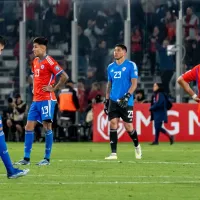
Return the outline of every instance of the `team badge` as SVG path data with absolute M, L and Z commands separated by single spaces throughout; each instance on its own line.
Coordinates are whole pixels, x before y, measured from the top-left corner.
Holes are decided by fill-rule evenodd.
M 59 66 L 55 66 L 55 70 L 58 71 L 60 70 L 60 67 Z
M 44 69 L 44 65 L 41 65 L 41 69 Z
M 126 67 L 124 67 L 123 66 L 122 71 L 125 71 L 126 69 Z
M 111 72 L 114 72 L 114 69 L 112 69 Z

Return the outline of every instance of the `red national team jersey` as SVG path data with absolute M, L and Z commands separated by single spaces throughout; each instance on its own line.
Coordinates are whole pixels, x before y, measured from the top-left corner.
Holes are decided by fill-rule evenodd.
M 192 81 L 196 81 L 198 87 L 198 91 L 200 91 L 200 65 L 195 66 L 192 70 L 190 70 L 188 71 L 182 75 L 183 79 L 188 83 Z M 198 96 L 200 95 L 199 93 Z
M 33 80 L 33 92 L 34 98 L 33 96 L 33 101 L 55 100 L 56 100 L 56 97 L 54 92 L 44 92 L 42 89 L 43 86 L 52 85 L 55 83 L 55 76 L 61 73 L 62 73 L 63 70 L 53 58 L 47 55 L 43 60 L 40 60 L 38 57 L 33 60 L 32 71 L 34 73 Z

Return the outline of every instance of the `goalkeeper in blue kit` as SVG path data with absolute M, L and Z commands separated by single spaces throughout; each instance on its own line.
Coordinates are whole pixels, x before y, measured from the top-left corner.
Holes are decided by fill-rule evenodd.
M 133 126 L 133 110 L 134 98 L 133 94 L 137 87 L 138 71 L 136 64 L 134 62 L 130 61 L 125 58 L 127 51 L 126 45 L 120 44 L 116 44 L 114 51 L 114 59 L 116 60 L 107 67 L 108 80 L 106 92 L 106 99 L 104 103 L 104 110 L 107 115 L 110 122 L 110 138 L 111 154 L 104 159 L 110 160 L 117 159 L 117 140 L 118 142 L 117 130 L 120 117 L 124 122 L 125 128 L 133 142 L 135 147 L 135 155 L 136 159 L 142 159 L 142 154 L 141 147 L 139 143 L 137 133 Z
M 20 170 L 16 168 L 14 168 L 12 163 L 8 152 L 7 147 L 5 140 L 5 136 L 3 130 L 2 119 L 0 115 L 0 156 L 2 160 L 7 171 L 7 177 L 10 179 L 19 178 L 17 177 L 25 176 L 29 171 L 29 169 Z M 0 38 L 0 56 L 6 44 L 5 40 L 1 35 Z

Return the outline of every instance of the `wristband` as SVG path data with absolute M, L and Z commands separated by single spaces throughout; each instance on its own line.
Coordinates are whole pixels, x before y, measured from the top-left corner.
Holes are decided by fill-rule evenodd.
M 192 97 L 192 99 L 195 99 L 197 96 L 197 94 L 194 94 Z

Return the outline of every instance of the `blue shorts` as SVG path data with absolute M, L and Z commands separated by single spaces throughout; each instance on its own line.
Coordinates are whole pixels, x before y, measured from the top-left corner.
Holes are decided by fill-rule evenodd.
M 33 102 L 32 103 L 29 110 L 27 120 L 30 121 L 37 121 L 41 123 L 43 122 L 41 121 L 49 120 L 53 121 L 54 113 L 56 102 L 57 101 L 46 100 L 45 101 L 41 101 Z
M 1 115 L 0 117 L 0 128 L 2 128 L 3 127 Z

